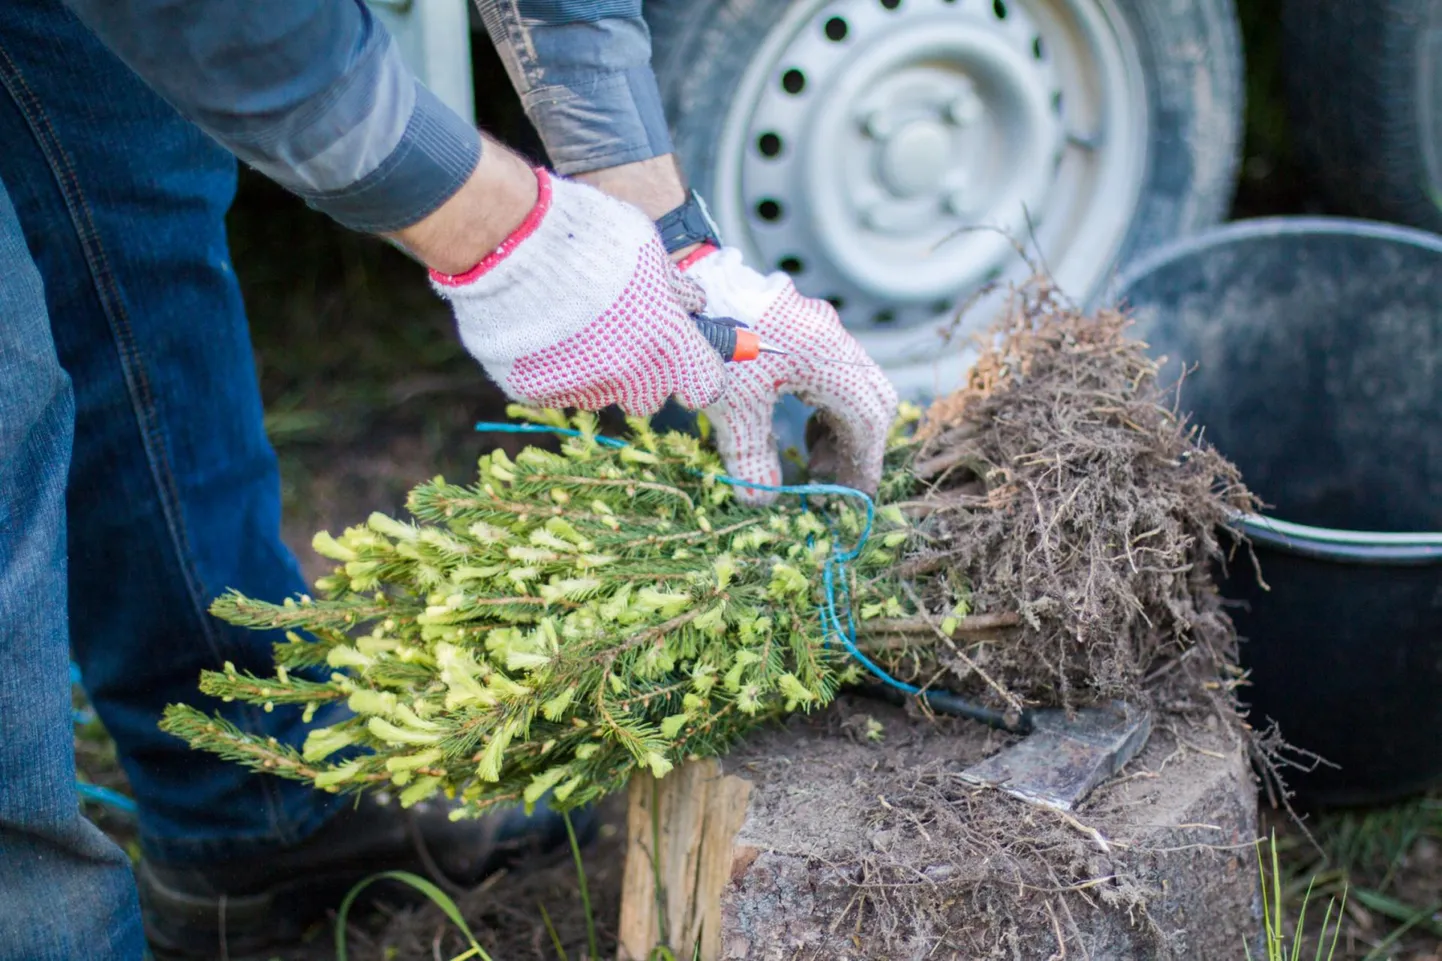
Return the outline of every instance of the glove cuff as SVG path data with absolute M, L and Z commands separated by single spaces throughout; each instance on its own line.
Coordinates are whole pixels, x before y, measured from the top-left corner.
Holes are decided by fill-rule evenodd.
M 710 243 L 703 243 L 698 248 L 676 263 L 677 269 L 683 273 L 707 256 L 718 252 L 719 247 Z
M 493 251 L 471 268 L 461 274 L 446 274 L 433 270 L 429 271 L 430 278 L 436 283 L 445 287 L 461 287 L 474 282 L 506 259 L 516 248 L 533 234 L 541 224 L 550 208 L 552 199 L 552 182 L 549 173 L 543 168 L 537 167 L 535 171 L 538 188 L 536 203 L 519 226 Z

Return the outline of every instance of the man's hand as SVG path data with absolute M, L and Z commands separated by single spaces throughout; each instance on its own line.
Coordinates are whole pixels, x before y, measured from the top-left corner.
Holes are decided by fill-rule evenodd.
M 733 476 L 773 486 L 780 483 L 780 463 L 772 426 L 773 408 L 782 394 L 793 394 L 818 409 L 837 442 L 838 482 L 874 493 L 879 482 L 886 439 L 897 412 L 898 396 L 886 376 L 842 326 L 834 309 L 824 301 L 803 297 L 786 274 L 762 275 L 743 264 L 738 250 L 706 248 L 682 263 L 686 275 L 699 283 L 707 295 L 707 314 L 732 317 L 750 325 L 763 341 L 788 352 L 789 356 L 765 355 L 751 362 L 731 364 L 722 399 L 704 410 L 714 427 L 718 448 Z M 747 503 L 768 503 L 775 495 L 742 487 L 738 492 Z
M 461 274 L 430 273 L 434 286 L 454 309 L 463 343 L 511 397 L 542 406 L 599 409 L 614 403 L 631 415 L 652 415 L 673 395 L 693 410 L 715 402 L 728 377 L 720 358 L 699 333 L 689 315 L 705 307 L 705 294 L 671 263 L 650 220 L 640 211 L 592 188 L 537 171 L 538 192 L 535 206 L 516 229 L 478 264 Z

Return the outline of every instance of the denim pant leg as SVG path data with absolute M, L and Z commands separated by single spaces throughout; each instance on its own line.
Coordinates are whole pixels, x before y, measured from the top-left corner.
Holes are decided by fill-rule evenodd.
M 0 667 L 0 842 L 0 958 L 4 961 L 66 961 L 81 957 L 107 961 L 136 961 L 144 950 L 134 884 L 125 854 L 82 816 L 76 791 L 70 708 L 67 644 L 64 488 L 74 421 L 73 394 L 52 342 L 41 283 L 4 186 L 0 181 Z
M 58 0 L 8 0 L 0 6 L 0 174 L 7 184 L 44 284 L 58 354 L 75 387 L 76 431 L 68 494 L 71 637 L 88 693 L 113 738 L 139 804 L 142 845 L 146 856 L 172 863 L 215 861 L 298 840 L 323 823 L 338 802 L 299 783 L 258 775 L 190 748 L 156 728 L 165 704 L 187 700 L 219 711 L 244 728 L 296 744 L 303 734 L 298 712 L 205 702 L 197 693 L 198 674 L 231 660 L 241 670 L 269 671 L 273 634 L 229 627 L 206 613 L 212 599 L 229 588 L 274 601 L 305 590 L 297 564 L 280 540 L 277 460 L 266 438 L 246 322 L 226 243 L 224 218 L 235 189 L 235 161 L 163 102 L 90 34 Z

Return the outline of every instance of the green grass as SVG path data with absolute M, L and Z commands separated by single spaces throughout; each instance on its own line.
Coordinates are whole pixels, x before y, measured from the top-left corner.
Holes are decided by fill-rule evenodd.
M 349 961 L 346 944 L 349 915 L 359 895 L 373 884 L 384 881 L 404 883 L 418 891 L 433 903 L 465 938 L 469 946 L 467 950 L 453 957 L 449 961 L 469 961 L 475 957 L 483 961 L 493 961 L 491 955 L 481 946 L 455 901 L 434 883 L 413 873 L 404 871 L 383 871 L 368 877 L 357 884 L 348 892 L 338 911 L 335 926 L 336 961 Z M 586 925 L 588 951 L 576 961 L 600 961 L 599 940 L 578 838 L 569 814 L 562 813 L 577 874 L 580 897 Z M 538 903 L 537 908 L 559 961 L 568 961 L 564 946 L 545 906 Z
M 1295 912 L 1310 898 L 1346 896 L 1350 902 L 1345 928 L 1349 941 L 1357 945 L 1345 956 L 1370 961 L 1385 961 L 1404 949 L 1413 953 L 1442 943 L 1442 863 L 1421 857 L 1422 852 L 1442 846 L 1442 798 L 1432 794 L 1384 807 L 1328 812 L 1320 815 L 1310 825 L 1313 841 L 1294 830 L 1277 840 L 1274 849 L 1279 867 L 1282 903 Z
M 378 882 L 389 881 L 402 883 L 414 888 L 434 903 L 463 934 L 470 946 L 466 951 L 453 957 L 450 961 L 467 961 L 472 958 L 478 958 L 482 961 L 494 961 L 478 942 L 453 899 L 431 881 L 407 871 L 384 871 L 371 876 L 361 881 L 349 891 L 339 908 L 335 927 L 336 961 L 349 961 L 346 942 L 349 914 L 358 897 L 365 889 Z
M 1262 935 L 1266 961 L 1301 961 L 1308 940 L 1307 917 L 1313 894 L 1310 881 L 1296 909 L 1297 916 L 1294 926 L 1287 923 L 1288 912 L 1293 908 L 1293 900 L 1286 896 L 1276 838 L 1274 833 L 1268 842 L 1258 841 L 1257 850 L 1263 921 Z M 1347 894 L 1344 888 L 1341 894 L 1341 903 L 1334 897 L 1329 900 L 1320 930 L 1316 936 L 1313 961 L 1333 961 L 1340 938 L 1342 919 Z M 1243 944 L 1248 961 L 1254 958 L 1250 945 Z

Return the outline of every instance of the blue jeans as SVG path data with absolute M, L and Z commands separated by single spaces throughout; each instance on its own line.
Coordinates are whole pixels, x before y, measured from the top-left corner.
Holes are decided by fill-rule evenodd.
M 134 890 L 126 857 L 81 817 L 75 790 L 66 656 L 79 662 L 92 703 L 114 739 L 137 801 L 144 855 L 168 863 L 208 863 L 299 840 L 324 823 L 338 800 L 294 782 L 251 774 L 156 730 L 165 704 L 186 700 L 218 711 L 245 729 L 297 744 L 303 733 L 297 712 L 207 703 L 195 691 L 199 671 L 230 661 L 243 670 L 269 671 L 274 635 L 229 627 L 208 615 L 209 601 L 229 587 L 274 601 L 305 590 L 297 564 L 280 540 L 278 463 L 266 437 L 244 312 L 227 248 L 223 221 L 235 188 L 235 162 L 143 85 L 55 0 L 8 0 L 0 5 L 0 960 L 137 959 L 143 950 Z

